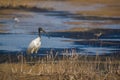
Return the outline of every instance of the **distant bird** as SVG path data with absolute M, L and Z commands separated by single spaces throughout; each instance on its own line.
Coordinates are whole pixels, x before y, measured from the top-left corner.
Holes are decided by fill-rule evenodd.
M 21 21 L 16 17 L 14 17 L 14 21 L 17 23 Z
M 46 32 L 41 28 L 42 27 L 38 28 L 38 33 L 39 33 L 37 38 L 33 40 L 32 40 L 27 49 L 27 54 L 30 54 L 37 53 L 39 49 L 41 46 L 41 33 L 44 32 Z
M 14 23 L 13 27 L 16 28 L 17 23 L 21 22 L 20 21 L 17 17 L 13 17 Z
M 98 39 L 102 34 L 102 32 L 101 32 L 94 34 L 97 38 Z

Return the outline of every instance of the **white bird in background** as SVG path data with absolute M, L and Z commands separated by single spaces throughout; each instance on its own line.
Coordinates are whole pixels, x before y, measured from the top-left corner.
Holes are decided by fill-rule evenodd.
M 14 21 L 17 23 L 21 21 L 16 17 L 14 17 Z
M 37 53 L 39 49 L 41 46 L 41 33 L 44 32 L 45 32 L 42 28 L 38 28 L 38 34 L 39 32 L 38 36 L 39 35 L 36 39 L 32 40 L 27 49 L 27 54 L 30 54 Z
M 20 21 L 17 17 L 13 17 L 14 23 L 13 27 L 16 28 L 17 23 L 21 22 Z

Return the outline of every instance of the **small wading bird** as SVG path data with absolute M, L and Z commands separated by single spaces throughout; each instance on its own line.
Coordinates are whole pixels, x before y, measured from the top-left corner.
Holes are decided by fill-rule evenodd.
M 45 32 L 42 28 L 38 28 L 38 33 L 39 33 L 37 38 L 31 41 L 31 42 L 28 47 L 27 52 L 27 54 L 30 54 L 37 53 L 41 45 L 41 33 L 44 32 Z
M 100 32 L 95 34 L 94 34 L 97 38 L 97 39 L 103 34 Z

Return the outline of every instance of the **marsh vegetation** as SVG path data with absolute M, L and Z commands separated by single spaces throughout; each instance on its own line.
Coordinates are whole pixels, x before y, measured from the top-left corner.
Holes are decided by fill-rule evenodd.
M 45 56 L 36 61 L 35 60 L 31 58 L 31 61 L 29 62 L 23 57 L 19 58 L 19 62 L 18 63 L 14 63 L 9 60 L 10 61 L 2 64 L 0 64 L 0 79 L 3 80 L 22 80 L 20 79 L 25 80 L 119 80 L 120 78 L 120 61 L 114 58 L 110 57 L 103 57 L 105 58 L 98 56 L 87 56 L 81 55 L 81 56 L 75 53 L 71 53 L 71 55 L 66 55 L 70 53 L 68 53 L 60 58 L 56 57 L 58 55 L 53 56 L 53 54 L 52 53 Z

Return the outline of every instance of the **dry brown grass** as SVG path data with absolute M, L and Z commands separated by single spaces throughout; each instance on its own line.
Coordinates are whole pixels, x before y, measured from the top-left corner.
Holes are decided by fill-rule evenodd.
M 111 4 L 118 3 L 118 5 L 120 1 L 118 0 L 68 0 L 71 1 L 76 2 L 89 3 L 98 3 L 107 4 Z
M 11 6 L 15 7 L 21 5 L 25 6 L 29 4 L 32 0 L 0 0 L 0 6 L 7 6 L 5 7 L 10 6 Z
M 85 4 L 88 3 L 88 5 L 97 4 L 101 4 L 105 5 L 105 6 L 96 10 L 88 11 L 79 11 L 76 13 L 81 14 L 95 16 L 120 16 L 120 0 L 74 0 L 73 3 Z M 71 0 L 71 1 L 72 1 L 73 0 Z
M 79 11 L 75 12 L 76 14 L 80 14 L 94 16 L 109 16 L 107 17 L 112 16 L 120 16 L 120 0 L 68 0 L 70 1 L 66 0 L 72 4 L 70 5 L 76 5 L 81 6 L 81 5 L 85 6 L 97 4 L 101 4 L 105 6 L 103 7 L 102 7 L 96 10 L 92 10 L 91 12 L 91 10 Z M 6 7 L 13 6 L 11 7 L 25 6 L 25 7 L 36 6 L 35 4 L 34 6 L 34 2 L 36 1 L 32 0 L 0 0 L 0 7 Z M 39 1 L 40 4 L 40 1 L 43 1 L 41 0 L 36 0 Z M 65 0 L 60 0 L 63 1 Z
M 101 16 L 110 17 L 114 16 L 117 17 L 118 16 L 119 18 L 120 14 L 120 8 L 114 8 L 113 6 L 113 9 L 108 7 L 105 7 L 105 8 L 93 11 L 78 11 L 77 14 L 81 14 L 93 16 Z
M 97 55 L 94 59 L 95 60 L 90 60 L 89 61 L 88 56 L 78 56 L 77 54 L 73 54 L 70 56 L 66 56 L 68 55 L 63 56 L 62 59 L 57 59 L 56 61 L 54 56 L 53 58 L 52 55 L 47 56 L 37 61 L 33 62 L 26 62 L 26 61 L 22 59 L 21 62 L 17 63 L 6 63 L 0 64 L 0 80 L 120 80 L 120 61 L 113 59 L 107 56 L 103 62 Z

